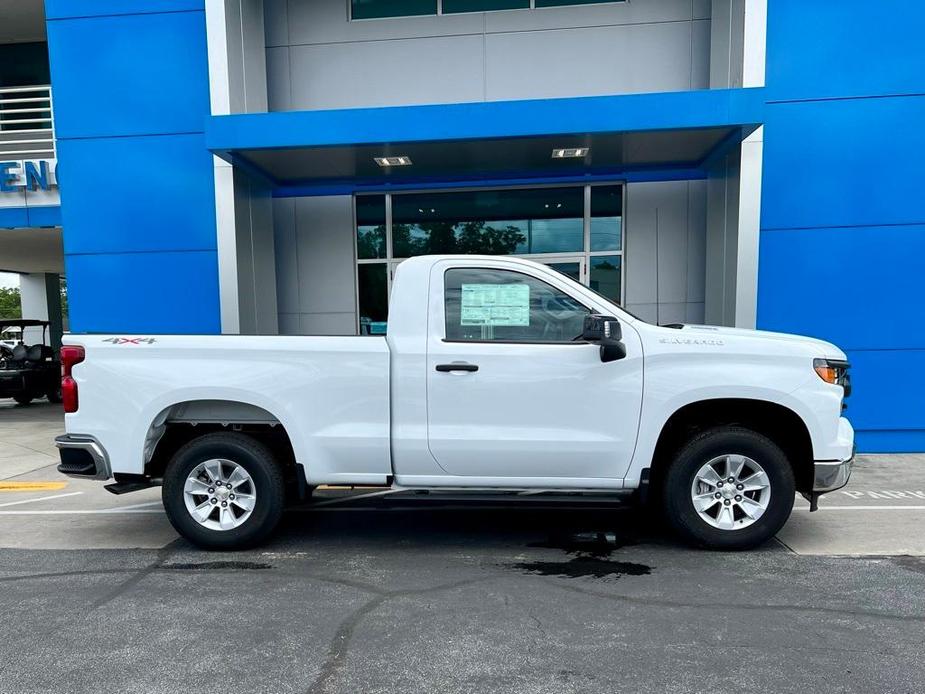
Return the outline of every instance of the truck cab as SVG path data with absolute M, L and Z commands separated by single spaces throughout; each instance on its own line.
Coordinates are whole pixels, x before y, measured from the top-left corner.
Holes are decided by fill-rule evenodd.
M 201 546 L 232 548 L 260 543 L 273 530 L 287 500 L 322 484 L 381 485 L 404 489 L 559 490 L 629 494 L 660 507 L 682 538 L 702 546 L 729 549 L 750 548 L 774 535 L 790 515 L 796 491 L 811 499 L 847 483 L 853 452 L 853 429 L 841 413 L 850 388 L 847 358 L 836 346 L 807 337 L 706 326 L 652 326 L 551 267 L 523 259 L 488 256 L 423 256 L 402 262 L 393 283 L 387 335 L 352 337 L 67 335 L 62 353 L 67 434 L 59 440 L 63 473 L 116 480 L 109 488 L 116 493 L 162 483 L 165 509 L 178 531 Z

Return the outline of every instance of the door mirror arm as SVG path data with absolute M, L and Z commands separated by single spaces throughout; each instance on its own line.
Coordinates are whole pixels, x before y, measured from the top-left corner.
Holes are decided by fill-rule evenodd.
M 593 314 L 585 317 L 582 335 L 582 339 L 587 342 L 600 345 L 600 357 L 602 362 L 609 362 L 625 358 L 627 353 L 622 338 L 622 329 L 620 323 L 615 317 Z

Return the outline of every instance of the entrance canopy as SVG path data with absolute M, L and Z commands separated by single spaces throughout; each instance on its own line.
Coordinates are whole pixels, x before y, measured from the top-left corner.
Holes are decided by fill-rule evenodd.
M 9 229 L 0 228 L 0 272 L 29 273 L 43 273 L 60 274 L 64 272 L 64 265 L 61 227 L 56 228 L 31 228 Z
M 689 179 L 703 177 L 707 168 L 756 129 L 763 121 L 763 88 L 556 99 L 237 115 L 211 117 L 206 134 L 209 149 L 230 162 L 264 178 L 283 195 L 298 194 L 300 188 L 347 191 L 364 187 L 413 185 L 428 181 L 507 180 L 522 178 L 571 178 L 597 175 L 639 180 Z M 403 158 L 385 166 L 377 158 Z M 557 156 L 555 150 L 577 150 L 563 154 L 576 156 Z

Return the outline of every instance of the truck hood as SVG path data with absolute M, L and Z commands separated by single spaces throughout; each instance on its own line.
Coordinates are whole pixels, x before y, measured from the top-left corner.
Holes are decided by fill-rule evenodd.
M 686 337 L 698 337 L 719 339 L 724 337 L 752 339 L 777 343 L 782 347 L 786 344 L 790 344 L 796 347 L 809 348 L 817 351 L 819 357 L 839 360 L 843 360 L 847 358 L 844 352 L 832 343 L 809 337 L 791 334 L 766 331 L 703 325 L 691 325 L 683 324 L 680 329 L 672 328 Z

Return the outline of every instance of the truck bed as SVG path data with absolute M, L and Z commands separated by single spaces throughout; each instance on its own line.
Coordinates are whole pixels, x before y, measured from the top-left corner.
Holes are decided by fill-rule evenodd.
M 254 408 L 247 416 L 281 423 L 289 434 L 297 460 L 311 469 L 311 484 L 341 482 L 383 484 L 391 473 L 390 443 L 389 349 L 383 337 L 124 335 L 66 335 L 63 343 L 83 346 L 87 357 L 72 370 L 79 387 L 79 411 L 66 415 L 67 431 L 78 431 L 95 437 L 109 453 L 112 472 L 140 474 L 161 425 L 190 409 L 184 403 L 199 403 L 197 409 L 221 418 L 220 401 L 243 403 Z

